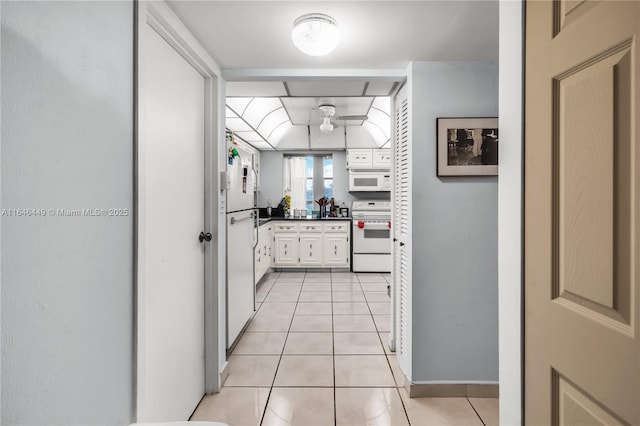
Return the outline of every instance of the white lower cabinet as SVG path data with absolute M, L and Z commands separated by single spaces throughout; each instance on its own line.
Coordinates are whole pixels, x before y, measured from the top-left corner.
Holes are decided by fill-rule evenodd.
M 297 266 L 299 262 L 298 259 L 298 237 L 297 233 L 284 233 L 276 232 L 274 236 L 275 250 L 275 256 L 273 261 L 273 265 L 279 267 L 284 267 Z
M 348 235 L 344 234 L 325 234 L 323 243 L 324 253 L 323 259 L 326 266 L 339 267 L 344 267 L 349 266 L 349 247 Z
M 259 282 L 271 265 L 272 261 L 272 226 L 269 222 L 260 226 L 258 232 L 258 242 L 255 251 L 255 284 Z
M 323 266 L 323 251 L 322 249 L 323 243 L 322 233 L 316 233 L 312 234 L 308 233 L 301 233 L 299 239 L 299 266 Z
M 350 264 L 350 243 L 351 221 L 333 221 L 329 222 L 309 221 L 298 221 L 294 222 L 290 221 L 273 221 L 274 247 L 273 267 L 333 267 L 348 268 Z

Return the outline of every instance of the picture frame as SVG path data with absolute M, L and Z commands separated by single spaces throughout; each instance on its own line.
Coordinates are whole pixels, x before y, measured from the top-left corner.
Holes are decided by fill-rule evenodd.
M 437 118 L 437 176 L 498 176 L 498 117 L 473 117 L 471 118 Z

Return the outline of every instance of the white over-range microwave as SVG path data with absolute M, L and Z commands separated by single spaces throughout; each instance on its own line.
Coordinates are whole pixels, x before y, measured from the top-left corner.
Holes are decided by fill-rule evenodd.
M 352 169 L 349 173 L 349 191 L 391 191 L 391 175 L 390 171 L 354 171 Z

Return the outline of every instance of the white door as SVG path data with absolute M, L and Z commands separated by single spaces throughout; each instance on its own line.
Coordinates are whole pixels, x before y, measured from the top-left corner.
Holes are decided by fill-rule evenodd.
M 640 290 L 639 286 L 640 248 L 640 82 L 640 1 L 587 2 L 562 0 L 555 2 L 526 2 L 526 47 L 525 262 L 525 329 L 524 415 L 526 424 L 581 425 L 640 425 Z
M 140 31 L 140 63 L 139 86 L 140 93 L 139 200 L 139 271 L 138 421 L 158 421 L 187 420 L 204 394 L 204 248 L 198 237 L 204 226 L 204 78 L 150 27 L 146 24 Z
M 395 347 L 398 357 L 399 365 L 406 376 L 411 379 L 411 281 L 412 277 L 411 268 L 411 208 L 410 204 L 411 182 L 411 167 L 410 158 L 411 142 L 409 105 L 406 85 L 396 96 L 394 107 L 395 111 L 393 151 L 393 168 L 394 182 L 392 196 L 392 223 L 393 243 L 392 248 L 393 256 L 392 279 L 392 318 L 393 324 L 391 336 L 391 345 Z

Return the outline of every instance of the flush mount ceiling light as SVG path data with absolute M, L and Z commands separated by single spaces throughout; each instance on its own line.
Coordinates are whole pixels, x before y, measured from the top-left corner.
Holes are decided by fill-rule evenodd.
M 335 106 L 331 105 L 320 105 L 318 108 L 321 112 L 323 116 L 323 121 L 319 128 L 321 132 L 325 133 L 329 133 L 333 131 L 334 127 L 331 122 L 331 118 L 335 115 Z
M 328 54 L 336 48 L 339 42 L 339 33 L 336 22 L 333 18 L 325 14 L 315 13 L 302 15 L 294 21 L 294 27 L 291 34 L 294 45 L 305 54 L 312 56 L 322 56 Z

